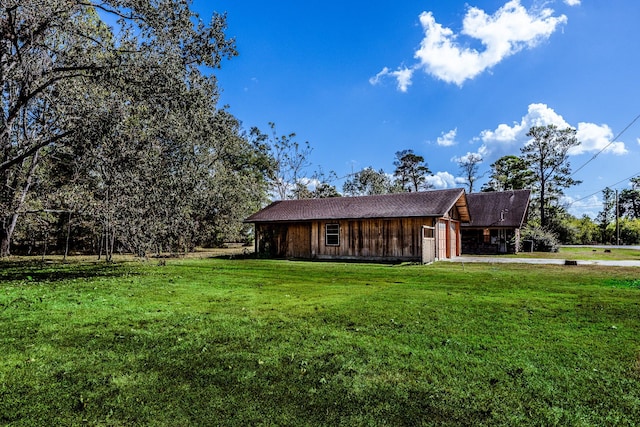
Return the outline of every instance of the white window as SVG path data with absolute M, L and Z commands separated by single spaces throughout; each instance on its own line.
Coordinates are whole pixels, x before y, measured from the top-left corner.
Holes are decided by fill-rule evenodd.
M 340 242 L 340 228 L 339 224 L 326 224 L 325 229 L 325 244 L 329 246 L 339 246 Z

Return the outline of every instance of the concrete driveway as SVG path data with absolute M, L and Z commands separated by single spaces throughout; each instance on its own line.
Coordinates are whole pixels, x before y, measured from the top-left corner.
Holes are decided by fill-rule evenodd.
M 551 259 L 529 258 L 511 258 L 495 256 L 479 256 L 463 255 L 452 259 L 440 260 L 446 262 L 469 263 L 507 263 L 511 264 L 515 263 L 536 264 L 546 264 L 565 265 L 565 259 Z M 631 267 L 640 267 L 640 261 L 632 260 L 578 260 L 576 265 L 597 265 L 608 266 Z

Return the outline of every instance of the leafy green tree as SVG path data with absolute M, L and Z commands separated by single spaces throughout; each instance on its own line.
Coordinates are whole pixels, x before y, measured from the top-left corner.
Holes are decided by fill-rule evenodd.
M 391 179 L 382 169 L 376 171 L 373 167 L 367 167 L 354 174 L 343 183 L 343 193 L 349 196 L 353 196 L 376 195 L 397 192 Z
M 502 191 L 526 189 L 530 186 L 533 180 L 533 173 L 529 168 L 526 162 L 522 159 L 514 155 L 508 155 L 500 158 L 492 164 L 488 182 L 483 185 L 481 191 L 485 192 L 492 191 Z
M 576 239 L 575 234 L 576 230 L 572 226 L 572 220 L 574 217 L 569 213 L 565 207 L 557 204 L 551 205 L 548 210 L 548 221 L 545 228 L 554 234 L 560 243 L 567 244 Z M 535 220 L 531 223 L 536 224 Z
M 571 217 L 568 221 L 568 226 L 572 231 L 568 240 L 563 243 L 569 244 L 591 244 L 598 241 L 601 234 L 598 226 L 588 215 L 584 215 L 580 218 Z
M 621 244 L 628 245 L 636 245 L 640 244 L 640 219 L 636 219 L 622 218 L 619 224 Z
M 640 219 L 640 177 L 635 177 L 630 180 L 631 188 L 622 190 L 619 197 L 620 215 L 632 219 Z
M 336 187 L 328 183 L 318 183 L 313 190 L 310 190 L 309 187 L 301 182 L 298 182 L 293 192 L 293 197 L 296 199 L 315 199 L 322 198 L 341 197 L 341 194 L 337 191 Z
M 292 193 L 292 198 L 296 200 L 309 199 L 313 199 L 314 195 L 307 185 L 301 181 L 300 181 L 295 184 L 294 190 L 293 188 Z
M 2 105 L 0 116 L 0 256 L 8 255 L 11 238 L 19 216 L 24 210 L 38 169 L 42 163 L 56 161 L 56 154 L 65 147 L 73 147 L 76 156 L 81 156 L 104 140 L 105 135 L 124 139 L 127 134 L 131 136 L 136 114 L 148 114 L 144 108 L 154 111 L 154 121 L 141 121 L 150 128 L 139 128 L 146 140 L 159 136 L 170 124 L 169 112 L 193 108 L 191 94 L 207 90 L 209 98 L 217 98 L 216 77 L 202 75 L 202 66 L 217 68 L 223 59 L 236 55 L 234 41 L 225 38 L 225 16 L 216 13 L 207 27 L 181 0 L 136 1 L 130 0 L 83 1 L 79 0 L 6 0 L 0 9 L 0 24 L 3 36 L 0 40 Z M 114 35 L 111 30 L 101 19 L 98 12 L 118 19 L 118 36 Z M 141 100 L 131 120 L 132 100 Z M 129 146 L 134 148 L 137 140 L 127 139 Z
M 430 187 L 425 178 L 432 173 L 425 162 L 424 157 L 415 154 L 411 149 L 395 152 L 396 159 L 393 163 L 396 168 L 393 174 L 400 187 L 409 192 L 414 191 L 416 192 Z
M 571 170 L 568 155 L 570 149 L 579 145 L 580 141 L 576 137 L 576 130 L 571 128 L 561 129 L 554 125 L 533 126 L 526 135 L 531 138 L 521 149 L 522 158 L 533 174 L 532 186 L 535 193 L 541 227 L 547 227 L 549 222 L 549 212 L 557 203 L 564 189 L 581 183 L 571 178 Z
M 338 191 L 336 187 L 331 183 L 339 180 L 336 172 L 332 170 L 326 175 L 321 167 L 319 167 L 317 171 L 313 175 L 313 180 L 317 182 L 316 186 L 313 192 L 314 198 L 320 198 L 341 197 L 341 195 Z
M 131 127 L 121 129 L 122 140 L 111 136 L 95 147 L 89 174 L 96 180 L 94 192 L 94 214 L 103 224 L 103 246 L 108 259 L 116 241 L 127 250 L 143 256 L 150 252 L 173 251 L 187 251 L 199 244 L 219 244 L 225 241 L 246 240 L 247 227 L 242 220 L 262 205 L 267 198 L 268 186 L 265 178 L 271 165 L 271 159 L 263 147 L 255 146 L 241 128 L 239 121 L 224 109 L 215 111 L 210 107 L 201 109 L 175 110 L 166 117 L 166 126 L 155 129 L 153 125 L 157 112 L 148 115 L 139 114 Z M 138 143 L 133 147 L 127 142 L 132 138 Z M 202 104 L 208 99 L 206 93 L 202 93 Z
M 200 154 L 194 164 L 199 166 L 197 172 L 185 176 L 196 176 L 198 180 L 194 189 L 197 202 L 194 212 L 199 226 L 195 234 L 203 236 L 208 244 L 219 244 L 224 241 L 246 241 L 248 225 L 243 223 L 244 219 L 264 205 L 269 197 L 269 183 L 267 179 L 273 169 L 273 160 L 269 154 L 268 147 L 252 139 L 250 135 L 244 132 L 240 122 L 226 110 L 217 110 L 212 119 L 212 131 L 208 137 L 203 137 L 195 150 Z
M 324 198 L 341 197 L 341 194 L 337 190 L 336 186 L 324 182 L 317 185 L 313 192 L 313 198 Z
M 612 241 L 616 230 L 612 231 L 609 226 L 615 221 L 615 206 L 616 202 L 615 197 L 615 192 L 608 187 L 603 190 L 603 209 L 597 214 L 596 220 L 600 230 L 601 236 L 601 240 L 604 244 Z

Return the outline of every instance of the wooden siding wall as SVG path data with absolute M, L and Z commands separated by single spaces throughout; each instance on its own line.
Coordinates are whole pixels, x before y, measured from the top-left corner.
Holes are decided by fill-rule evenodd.
M 438 259 L 443 259 L 447 258 L 447 246 L 448 242 L 447 237 L 447 225 L 446 221 L 442 220 L 438 220 L 436 228 L 436 247 L 437 253 L 436 255 Z
M 310 246 L 311 238 L 311 223 L 291 223 L 287 224 L 262 224 L 257 226 L 258 236 L 257 238 L 258 242 L 257 251 L 274 257 L 311 258 Z
M 317 221 L 305 223 L 261 224 L 257 225 L 257 252 L 276 257 L 320 259 L 400 260 L 417 261 L 422 260 L 422 226 L 434 226 L 433 218 L 398 218 L 396 219 L 375 219 L 328 221 Z M 340 224 L 340 244 L 336 246 L 326 245 L 326 237 L 325 228 L 326 224 Z
M 449 224 L 449 245 L 448 257 L 454 257 L 460 255 L 459 234 L 459 223 L 452 221 Z
M 297 224 L 290 224 L 287 235 L 287 257 L 300 258 L 310 258 L 311 256 L 310 248 L 311 238 L 311 223 L 301 223 Z
M 422 225 L 433 226 L 433 218 L 398 218 L 396 219 L 373 219 L 333 221 L 318 221 L 313 223 L 311 237 L 311 257 L 321 259 L 332 259 L 399 260 L 420 260 L 422 255 Z M 325 242 L 325 224 L 340 224 L 340 246 L 328 246 Z

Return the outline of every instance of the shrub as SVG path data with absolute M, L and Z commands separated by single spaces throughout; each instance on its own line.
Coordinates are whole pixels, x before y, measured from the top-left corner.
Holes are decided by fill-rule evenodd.
M 539 226 L 527 226 L 522 231 L 521 235 L 523 240 L 529 240 L 533 241 L 533 247 L 534 251 L 545 252 L 558 252 L 559 248 L 559 241 L 557 236 L 552 232 Z

